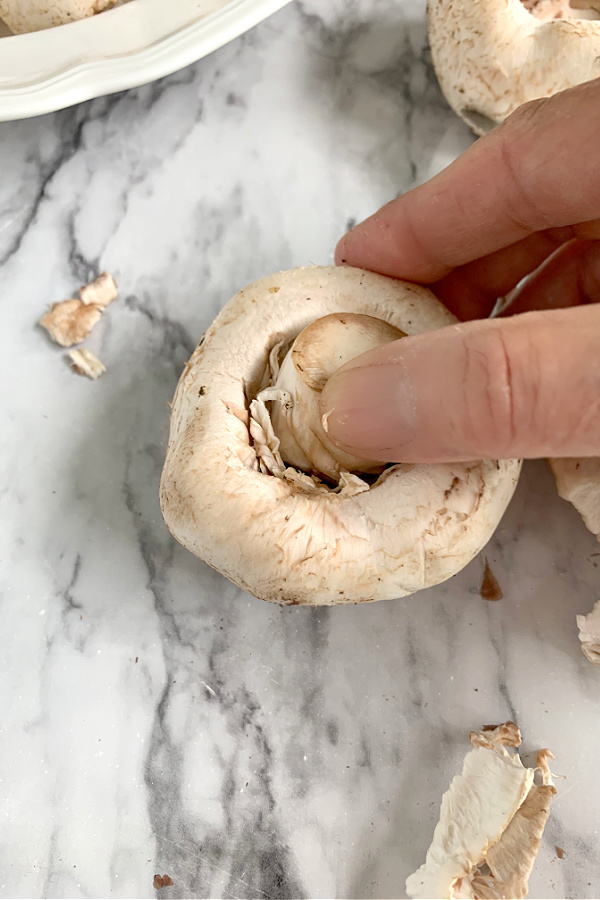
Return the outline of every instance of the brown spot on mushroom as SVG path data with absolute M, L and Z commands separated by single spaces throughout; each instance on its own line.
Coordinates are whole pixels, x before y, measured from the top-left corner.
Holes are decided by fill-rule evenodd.
M 447 500 L 451 494 L 460 482 L 460 480 L 456 475 L 452 481 L 450 487 L 445 491 L 444 495 L 444 499 Z
M 562 860 L 565 856 L 565 852 L 561 847 L 557 846 L 555 848 L 557 857 Z

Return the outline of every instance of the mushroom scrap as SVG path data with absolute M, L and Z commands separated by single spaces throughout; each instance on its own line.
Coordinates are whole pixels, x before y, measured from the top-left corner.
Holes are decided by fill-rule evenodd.
M 548 763 L 554 756 L 547 750 L 539 751 L 535 768 L 525 768 L 517 752 L 510 752 L 521 745 L 521 735 L 515 723 L 509 722 L 499 726 L 488 726 L 469 735 L 473 748 L 464 759 L 462 774 L 455 777 L 442 800 L 440 817 L 424 865 L 406 880 L 408 897 L 447 900 L 462 898 L 519 900 L 527 896 L 528 882 L 540 845 L 555 791 Z M 537 774 L 540 784 L 533 783 Z
M 577 615 L 576 620 L 578 628 L 582 652 L 591 663 L 600 667 L 600 601 L 597 601 L 594 606 L 591 612 L 586 615 Z
M 115 5 L 118 0 L 0 0 L 0 16 L 14 33 L 23 33 L 36 31 L 61 25 L 92 16 Z
M 549 461 L 555 478 L 559 495 L 573 505 L 583 518 L 584 524 L 600 542 L 600 458 L 572 458 L 560 459 L 556 458 Z
M 428 29 L 433 61 L 441 88 L 450 106 L 478 135 L 484 133 L 526 102 L 551 95 L 600 76 L 600 0 L 492 0 L 428 0 Z
M 110 274 L 104 272 L 92 282 L 82 286 L 79 290 L 79 298 L 72 298 L 54 303 L 41 319 L 39 324 L 48 332 L 52 340 L 64 347 L 69 347 L 86 339 L 100 319 L 105 310 L 118 296 L 118 287 Z
M 318 398 L 326 381 L 338 367 L 368 349 L 421 332 L 453 324 L 455 320 L 427 289 L 356 269 L 308 267 L 268 276 L 243 289 L 225 306 L 203 338 L 182 374 L 173 402 L 170 439 L 161 482 L 161 509 L 170 531 L 187 548 L 254 596 L 282 604 L 328 604 L 371 601 L 404 596 L 447 579 L 464 567 L 489 540 L 513 494 L 520 472 L 520 461 L 485 461 L 440 465 L 383 465 L 347 456 L 329 441 L 319 414 Z
M 95 380 L 102 375 L 106 371 L 106 367 L 92 352 L 85 348 L 69 350 L 68 356 L 70 360 L 72 369 L 78 374 L 86 376 L 92 380 Z

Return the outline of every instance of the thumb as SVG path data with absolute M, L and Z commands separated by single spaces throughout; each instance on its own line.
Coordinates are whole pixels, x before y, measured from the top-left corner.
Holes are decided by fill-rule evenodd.
M 494 459 L 600 455 L 600 305 L 592 305 L 566 309 L 526 313 L 512 318 L 470 322 L 402 339 L 357 357 L 337 372 L 326 385 L 320 402 L 324 425 L 331 441 L 353 454 L 387 462 L 440 462 L 490 458 Z

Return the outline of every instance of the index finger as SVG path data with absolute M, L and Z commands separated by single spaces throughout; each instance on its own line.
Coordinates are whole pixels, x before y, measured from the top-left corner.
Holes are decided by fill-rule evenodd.
M 453 269 L 504 248 L 538 231 L 574 225 L 573 236 L 600 237 L 600 205 L 600 78 L 566 92 L 522 106 L 505 123 L 480 140 L 439 175 L 386 206 L 341 238 L 336 251 L 336 262 L 370 269 L 381 273 L 421 283 L 434 283 L 450 273 Z

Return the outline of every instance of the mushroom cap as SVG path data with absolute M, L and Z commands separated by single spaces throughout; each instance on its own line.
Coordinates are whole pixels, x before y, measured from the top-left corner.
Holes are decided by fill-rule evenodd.
M 117 0 L 0 0 L 0 16 L 14 33 L 27 33 L 61 25 L 92 16 L 116 4 Z
M 433 62 L 441 88 L 450 106 L 478 134 L 486 133 L 492 123 L 499 124 L 521 105 L 529 101 L 549 96 L 600 76 L 600 19 L 576 18 L 540 19 L 527 10 L 519 0 L 428 0 L 428 30 Z
M 331 313 L 359 313 L 379 318 L 409 335 L 450 325 L 456 320 L 427 289 L 356 269 L 309 267 L 268 276 L 241 290 L 220 312 L 189 361 L 177 387 L 172 408 L 171 431 L 160 491 L 162 513 L 171 532 L 184 546 L 253 595 L 276 603 L 317 605 L 380 600 L 404 596 L 447 579 L 463 568 L 490 539 L 515 489 L 520 469 L 520 461 L 481 461 L 441 465 L 396 465 L 385 470 L 372 487 L 354 476 L 343 477 L 337 492 L 289 468 L 280 478 L 262 471 L 256 447 L 249 433 L 249 403 L 263 387 L 272 349 L 283 343 L 287 348 L 308 324 Z

